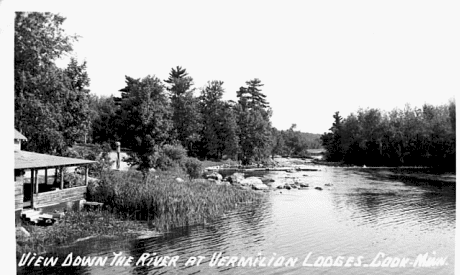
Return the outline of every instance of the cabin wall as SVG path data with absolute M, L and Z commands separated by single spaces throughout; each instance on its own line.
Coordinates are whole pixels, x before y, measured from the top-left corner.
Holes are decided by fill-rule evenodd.
M 67 189 L 51 191 L 42 193 L 34 194 L 33 197 L 33 208 L 39 208 L 55 205 L 63 203 L 79 201 L 85 199 L 87 190 L 87 186 L 81 186 L 79 187 L 75 187 Z
M 23 192 L 24 176 L 22 175 L 16 175 L 16 170 L 15 173 L 15 210 L 21 210 L 23 207 L 23 200 L 24 192 Z
M 14 151 L 20 151 L 21 149 L 21 141 L 17 139 L 15 139 L 14 142 Z

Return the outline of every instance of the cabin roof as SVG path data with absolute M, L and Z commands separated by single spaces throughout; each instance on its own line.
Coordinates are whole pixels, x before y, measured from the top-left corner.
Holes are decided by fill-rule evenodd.
M 56 156 L 25 151 L 15 151 L 15 160 L 14 169 L 32 169 L 57 167 L 70 166 L 76 166 L 80 165 L 85 164 L 95 163 L 95 161 L 80 159 L 64 157 Z
M 19 130 L 14 129 L 15 133 L 14 139 L 25 140 L 27 140 L 27 138 L 18 131 Z

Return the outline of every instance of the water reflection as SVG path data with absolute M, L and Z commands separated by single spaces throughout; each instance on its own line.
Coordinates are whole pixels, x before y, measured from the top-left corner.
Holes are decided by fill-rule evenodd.
M 280 177 L 304 177 L 312 187 L 307 190 L 273 191 L 267 194 L 265 200 L 258 204 L 248 204 L 210 224 L 176 229 L 157 237 L 139 240 L 104 240 L 83 242 L 75 246 L 55 250 L 64 255 L 71 251 L 76 254 L 110 256 L 119 251 L 138 259 L 145 253 L 173 256 L 180 256 L 176 266 L 162 267 L 135 265 L 128 267 L 86 267 L 43 269 L 32 270 L 24 269 L 18 273 L 25 274 L 35 270 L 37 274 L 211 274 L 219 273 L 230 274 L 389 274 L 452 274 L 454 269 L 455 210 L 455 183 L 440 184 L 433 180 L 425 181 L 407 177 L 395 178 L 395 172 L 390 170 L 324 168 L 317 172 L 301 172 L 290 174 L 275 174 Z M 421 253 L 433 253 L 448 257 L 450 265 L 426 269 L 402 268 L 378 268 L 370 270 L 362 267 L 303 267 L 302 262 L 310 252 L 312 261 L 322 256 L 362 257 L 362 263 L 370 263 L 379 252 L 396 257 L 415 257 Z M 212 254 L 220 251 L 225 256 L 251 257 L 259 255 L 269 257 L 273 255 L 298 258 L 298 264 L 293 267 L 235 267 L 229 266 L 209 267 Z M 195 256 L 206 256 L 200 265 L 184 266 L 188 258 Z M 313 186 L 324 186 L 324 191 L 315 190 Z M 325 183 L 332 183 L 332 187 L 326 187 Z

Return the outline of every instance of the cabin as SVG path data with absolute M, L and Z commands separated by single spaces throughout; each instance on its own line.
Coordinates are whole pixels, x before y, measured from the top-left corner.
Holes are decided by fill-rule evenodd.
M 95 162 L 90 160 L 62 157 L 25 151 L 21 150 L 21 143 L 27 141 L 27 138 L 15 129 L 14 144 L 14 154 L 15 158 L 14 165 L 15 193 L 15 208 L 16 218 L 19 218 L 23 212 L 27 210 L 50 211 L 55 210 L 74 209 L 80 206 L 85 199 L 88 182 L 88 166 Z

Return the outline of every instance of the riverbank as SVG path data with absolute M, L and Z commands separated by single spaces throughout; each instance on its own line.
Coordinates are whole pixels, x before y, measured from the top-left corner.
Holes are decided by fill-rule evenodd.
M 53 225 L 45 227 L 23 224 L 18 225 L 16 234 L 17 242 L 17 255 L 27 252 L 44 252 L 55 246 L 63 246 L 72 244 L 80 239 L 104 236 L 141 238 L 146 235 L 151 236 L 166 232 L 173 228 L 208 223 L 243 204 L 256 203 L 261 200 L 261 194 L 251 191 L 238 189 L 232 186 L 217 185 L 209 181 L 195 180 L 188 179 L 186 175 L 177 171 L 173 172 L 157 172 L 151 174 L 148 181 L 144 183 L 141 172 L 135 171 L 110 171 L 98 180 L 89 184 L 87 198 L 91 201 L 96 201 L 104 204 L 104 209 L 90 211 L 72 212 L 67 212 L 63 218 Z
M 122 219 L 116 215 L 107 211 L 102 211 L 98 210 L 92 211 L 72 211 L 66 212 L 64 217 L 60 219 L 54 224 L 50 226 L 37 226 L 24 222 L 16 226 L 16 254 L 20 256 L 24 253 L 33 252 L 38 254 L 47 252 L 51 248 L 57 246 L 66 246 L 86 239 L 103 236 L 116 237 L 135 237 L 139 235 L 143 232 L 150 231 L 151 227 L 145 222 Z

